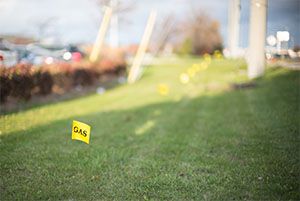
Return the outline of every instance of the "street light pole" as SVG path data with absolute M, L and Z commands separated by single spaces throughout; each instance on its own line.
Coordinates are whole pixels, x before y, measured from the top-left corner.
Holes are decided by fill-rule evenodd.
M 100 52 L 101 49 L 104 42 L 106 32 L 109 25 L 110 19 L 112 14 L 112 10 L 110 7 L 106 7 L 102 21 L 102 22 L 99 29 L 95 43 L 94 43 L 92 51 L 89 59 L 90 59 L 91 62 L 96 62 L 99 56 Z
M 229 2 L 228 23 L 229 27 L 228 38 L 228 47 L 230 55 L 230 57 L 234 58 L 238 56 L 239 35 L 240 16 L 240 8 L 241 10 L 240 0 L 230 0 Z
M 132 67 L 130 69 L 128 77 L 128 83 L 132 84 L 133 83 L 136 81 L 140 72 L 140 68 L 142 64 L 142 61 L 144 57 L 146 50 L 148 46 L 149 42 L 153 29 L 156 19 L 157 12 L 153 10 L 150 14 L 147 23 L 146 28 L 145 28 L 143 36 L 138 49 L 135 57 L 133 61 Z
M 250 79 L 258 77 L 263 75 L 265 70 L 265 43 L 266 33 L 267 11 L 267 0 L 251 0 L 250 26 L 249 39 L 249 49 L 247 61 L 248 65 L 248 76 Z
M 118 7 L 118 0 L 111 0 L 110 2 L 110 6 L 112 9 L 112 14 L 110 24 L 110 46 L 113 48 L 118 48 L 119 44 L 119 23 L 117 7 Z

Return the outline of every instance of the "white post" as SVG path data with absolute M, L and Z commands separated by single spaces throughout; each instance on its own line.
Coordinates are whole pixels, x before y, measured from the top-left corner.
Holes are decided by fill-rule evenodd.
M 229 3 L 229 13 L 228 19 L 229 21 L 228 26 L 229 24 L 228 37 L 228 47 L 230 55 L 230 57 L 236 58 L 238 55 L 239 37 L 239 33 L 240 15 L 240 0 L 230 0 Z
M 263 75 L 264 74 L 265 66 L 265 42 L 266 34 L 267 0 L 251 0 L 250 26 L 249 40 L 248 71 L 248 77 L 252 79 Z
M 117 48 L 119 45 L 119 23 L 118 14 L 116 10 L 118 6 L 118 0 L 111 0 L 110 2 L 110 6 L 113 10 L 112 17 L 111 16 L 110 31 L 110 46 L 113 47 Z
M 276 45 L 277 49 L 277 53 L 280 54 L 281 54 L 281 41 L 277 40 L 277 47 Z
M 106 9 L 103 17 L 102 22 L 99 29 L 96 41 L 95 42 L 89 59 L 90 59 L 91 62 L 93 62 L 97 61 L 100 51 L 101 48 L 104 41 L 106 32 L 108 27 L 112 12 L 112 10 L 110 7 L 106 7 Z
M 135 57 L 131 68 L 128 77 L 128 83 L 134 83 L 136 80 L 138 76 L 139 70 L 142 63 L 143 58 L 145 53 L 151 36 L 155 22 L 156 18 L 156 11 L 152 11 L 150 14 L 142 39 Z

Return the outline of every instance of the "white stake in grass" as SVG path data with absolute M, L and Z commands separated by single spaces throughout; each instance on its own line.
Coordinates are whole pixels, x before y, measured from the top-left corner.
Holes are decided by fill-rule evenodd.
M 228 15 L 229 21 L 229 25 L 228 44 L 228 48 L 230 53 L 230 57 L 235 58 L 238 56 L 239 37 L 239 33 L 240 17 L 240 11 L 241 7 L 240 0 L 230 0 L 229 3 L 229 17 Z
M 140 71 L 140 67 L 147 48 L 149 43 L 150 38 L 152 33 L 156 18 L 157 13 L 155 12 L 157 11 L 151 11 L 148 20 L 143 36 L 139 47 L 137 53 L 135 57 L 131 68 L 128 77 L 128 83 L 134 83 L 137 79 Z
M 112 13 L 112 9 L 110 7 L 106 7 L 105 11 L 100 28 L 99 29 L 96 41 L 95 42 L 89 59 L 90 59 L 91 62 L 96 62 L 100 53 L 100 51 L 104 41 L 106 32 L 109 24 Z

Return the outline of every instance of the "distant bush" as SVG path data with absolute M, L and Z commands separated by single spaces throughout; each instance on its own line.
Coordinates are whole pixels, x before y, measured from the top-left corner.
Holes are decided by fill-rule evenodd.
M 220 26 L 218 21 L 214 20 L 207 15 L 203 12 L 197 12 L 189 11 L 190 17 L 186 19 L 183 23 L 179 23 L 181 27 L 178 29 L 177 44 L 175 49 L 177 53 L 182 54 L 202 55 L 207 53 L 212 54 L 217 50 L 222 52 L 223 47 L 222 42 L 223 44 L 222 38 L 220 32 Z
M 181 46 L 180 46 L 178 50 L 178 54 L 183 55 L 187 55 L 192 53 L 192 48 L 193 50 L 192 46 L 192 42 L 190 38 L 186 38 L 183 42 Z
M 108 59 L 103 59 L 99 64 L 98 69 L 97 67 L 99 73 L 112 73 L 117 74 L 121 73 L 126 70 L 126 66 L 125 63 L 117 61 L 115 61 Z
M 0 71 L 0 99 L 1 103 L 5 102 L 10 93 L 11 89 L 11 84 L 10 80 L 8 76 L 8 73 L 5 72 L 3 68 L 1 68 Z
M 35 75 L 34 80 L 36 87 L 37 85 L 38 92 L 39 94 L 44 95 L 50 94 L 52 92 L 53 82 L 53 77 L 50 73 L 46 71 L 44 72 L 42 71 L 38 71 Z
M 79 85 L 84 86 L 88 86 L 94 84 L 94 83 L 98 76 L 98 74 L 95 70 L 87 69 L 76 69 L 73 76 L 73 85 L 77 86 Z
M 117 75 L 121 72 L 125 72 L 126 67 L 125 63 L 120 62 L 107 59 L 103 59 L 100 63 L 95 64 L 85 63 L 69 64 L 71 63 L 64 63 L 52 65 L 47 65 L 39 67 L 35 67 L 30 65 L 19 64 L 10 68 L 0 67 L 0 95 L 2 103 L 6 101 L 9 96 L 21 100 L 29 100 L 32 95 L 46 95 L 54 92 L 60 94 L 70 90 L 76 86 L 89 86 L 95 84 L 99 78 L 103 75 L 112 73 Z
M 31 92 L 34 87 L 34 78 L 33 76 L 34 72 L 32 67 L 28 65 L 18 65 L 14 67 L 9 69 L 9 77 L 11 90 L 10 93 L 11 96 L 19 99 L 28 100 L 31 98 Z
M 51 73 L 53 81 L 53 91 L 56 93 L 63 93 L 72 89 L 73 85 L 73 77 L 75 69 L 76 68 L 69 64 L 59 64 L 61 65 L 56 65 L 48 66 L 47 70 Z

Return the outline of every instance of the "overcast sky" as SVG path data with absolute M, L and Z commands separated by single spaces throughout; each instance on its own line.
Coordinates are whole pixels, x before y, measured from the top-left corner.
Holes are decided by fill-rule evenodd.
M 0 0 L 0 34 L 19 34 L 33 36 L 38 36 L 38 25 L 50 18 L 54 19 L 51 26 L 48 30 L 48 34 L 53 35 L 64 42 L 70 42 L 74 43 L 83 42 L 93 42 L 96 36 L 98 27 L 101 20 L 101 8 L 95 5 L 95 0 Z M 155 8 L 158 12 L 158 20 L 171 13 L 172 13 L 180 19 L 186 17 L 192 4 L 194 8 L 199 8 L 199 12 L 204 11 L 212 17 L 220 22 L 221 26 L 221 32 L 225 46 L 227 41 L 228 0 L 130 0 L 122 0 L 125 1 L 134 2 L 134 8 L 129 12 L 123 16 L 120 25 L 120 38 L 121 44 L 137 43 L 140 39 L 150 11 Z M 300 44 L 300 0 L 269 0 L 268 15 L 267 35 L 271 34 L 275 35 L 276 31 L 285 30 L 290 31 L 291 35 L 291 45 Z M 241 21 L 240 46 L 246 47 L 248 43 L 250 0 L 241 0 Z

